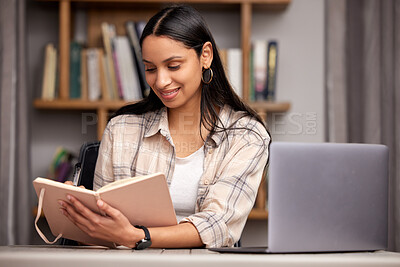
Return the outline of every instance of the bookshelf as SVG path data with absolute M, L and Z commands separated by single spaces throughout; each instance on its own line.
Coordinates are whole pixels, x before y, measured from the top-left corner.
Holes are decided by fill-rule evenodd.
M 92 110 L 96 112 L 98 121 L 97 126 L 97 137 L 100 139 L 108 121 L 108 114 L 128 103 L 122 100 L 114 101 L 99 100 L 95 101 L 69 99 L 69 91 L 70 47 L 73 10 L 75 6 L 86 9 L 88 16 L 87 34 L 89 47 L 101 47 L 101 34 L 100 25 L 103 20 L 116 24 L 117 34 L 125 34 L 123 23 L 127 20 L 139 20 L 148 19 L 163 6 L 170 3 L 185 3 L 218 10 L 220 8 L 238 9 L 240 13 L 240 35 L 242 54 L 242 65 L 243 99 L 265 119 L 268 112 L 287 112 L 290 108 L 290 102 L 249 102 L 250 67 L 251 33 L 251 27 L 253 9 L 259 9 L 278 12 L 284 10 L 289 4 L 291 0 L 222 0 L 218 1 L 212 0 L 172 0 L 168 1 L 158 0 L 36 0 L 40 2 L 59 2 L 59 95 L 58 99 L 50 101 L 38 99 L 34 100 L 33 106 L 38 109 L 49 110 Z M 267 219 L 265 185 L 263 181 L 254 208 L 248 219 Z

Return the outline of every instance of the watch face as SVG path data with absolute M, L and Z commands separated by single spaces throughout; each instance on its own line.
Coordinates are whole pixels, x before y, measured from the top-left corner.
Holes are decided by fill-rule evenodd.
M 151 246 L 152 242 L 149 240 L 143 239 L 136 244 L 136 249 L 139 250 L 145 249 Z

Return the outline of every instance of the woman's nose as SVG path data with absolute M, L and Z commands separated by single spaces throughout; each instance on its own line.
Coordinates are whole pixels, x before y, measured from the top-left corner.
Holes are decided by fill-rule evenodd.
M 171 84 L 172 79 L 171 78 L 168 72 L 169 71 L 164 70 L 160 70 L 157 72 L 156 83 L 157 88 L 162 89 Z

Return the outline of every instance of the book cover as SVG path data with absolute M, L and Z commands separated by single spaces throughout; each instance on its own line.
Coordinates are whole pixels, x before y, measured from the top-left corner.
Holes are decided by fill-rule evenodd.
M 132 225 L 143 225 L 147 227 L 156 227 L 177 225 L 176 217 L 165 176 L 162 172 L 149 175 L 116 181 L 105 186 L 96 191 L 81 188 L 39 177 L 33 181 L 34 188 L 39 199 L 39 207 L 42 207 L 45 216 L 51 231 L 54 236 L 59 236 L 85 243 L 113 247 L 112 243 L 91 237 L 82 231 L 60 212 L 58 201 L 60 199 L 68 202 L 66 195 L 69 194 L 75 197 L 95 213 L 102 214 L 96 205 L 98 198 L 121 211 L 128 219 Z M 38 216 L 42 210 L 39 208 Z M 39 234 L 40 229 L 37 228 Z

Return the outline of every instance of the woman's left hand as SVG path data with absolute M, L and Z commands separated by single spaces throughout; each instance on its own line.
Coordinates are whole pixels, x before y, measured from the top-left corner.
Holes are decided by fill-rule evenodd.
M 79 228 L 91 237 L 105 240 L 129 247 L 134 247 L 136 242 L 134 242 L 140 240 L 140 234 L 137 229 L 132 226 L 127 218 L 118 210 L 112 207 L 103 201 L 98 199 L 97 205 L 101 211 L 108 216 L 103 216 L 93 212 L 85 206 L 77 199 L 69 194 L 67 197 L 70 203 L 60 200 L 59 201 L 60 207 L 61 205 L 60 211 Z

